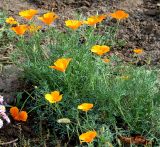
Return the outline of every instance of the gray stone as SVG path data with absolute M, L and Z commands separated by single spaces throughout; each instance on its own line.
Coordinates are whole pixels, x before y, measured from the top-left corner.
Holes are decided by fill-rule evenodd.
M 21 70 L 20 70 L 14 65 L 7 65 L 3 66 L 3 69 L 1 73 L 0 74 L 0 95 L 4 96 L 4 100 L 8 103 L 12 103 L 15 99 L 14 100 L 15 95 L 19 88 L 19 90 L 20 90 L 22 86 L 22 81 L 18 78 L 20 78 L 22 74 Z

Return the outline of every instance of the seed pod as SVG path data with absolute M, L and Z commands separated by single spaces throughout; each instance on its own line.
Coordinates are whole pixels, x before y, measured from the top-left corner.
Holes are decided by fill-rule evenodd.
M 58 123 L 67 124 L 71 123 L 70 119 L 66 118 L 62 118 L 57 120 Z

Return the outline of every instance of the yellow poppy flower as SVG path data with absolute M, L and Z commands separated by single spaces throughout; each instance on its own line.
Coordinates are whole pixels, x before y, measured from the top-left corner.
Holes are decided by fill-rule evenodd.
M 71 60 L 71 58 L 62 58 L 60 59 L 59 59 L 55 62 L 54 63 L 55 66 L 49 66 L 49 67 L 57 70 L 62 72 L 66 72 L 65 71 L 68 66 L 68 65 Z
M 76 20 L 69 20 L 65 21 L 66 26 L 74 30 L 78 29 L 83 23 L 82 21 Z
M 110 47 L 104 45 L 100 46 L 101 45 L 96 45 L 92 47 L 91 50 L 92 52 L 96 54 L 101 56 L 102 55 L 110 51 Z
M 81 134 L 79 137 L 80 142 L 83 143 L 81 142 L 91 143 L 97 135 L 96 131 L 88 131 L 88 132 Z
M 59 17 L 55 14 L 56 13 L 51 12 L 44 14 L 42 17 L 38 17 L 38 19 L 42 21 L 44 23 L 48 25 L 49 25 L 57 18 Z
M 118 10 L 115 12 L 110 14 L 111 17 L 116 19 L 119 20 L 125 19 L 129 17 L 129 14 L 124 11 L 120 10 Z
M 39 11 L 32 9 L 28 9 L 30 10 L 27 10 L 19 12 L 19 15 L 24 18 L 28 20 L 31 20 L 38 12 Z
M 54 91 L 49 94 L 45 94 L 45 99 L 49 101 L 51 103 L 56 103 L 62 100 L 62 93 L 61 96 L 59 91 Z
M 18 35 L 23 35 L 25 33 L 28 28 L 28 26 L 26 25 L 17 25 L 19 26 L 13 27 L 10 29 L 12 30 Z
M 132 51 L 137 54 L 142 54 L 143 53 L 143 49 L 142 49 L 137 48 Z
M 13 24 L 18 24 L 18 22 L 12 17 L 8 17 L 10 18 L 7 18 L 5 22 L 12 25 Z
M 91 25 L 89 26 L 93 26 L 98 23 L 99 23 L 104 20 L 107 16 L 108 15 L 99 15 L 95 16 L 91 16 L 86 20 L 88 21 L 84 21 L 84 24 Z
M 93 104 L 89 103 L 84 103 L 80 105 L 78 105 L 77 109 L 79 109 L 83 111 L 87 111 L 86 112 L 93 108 Z

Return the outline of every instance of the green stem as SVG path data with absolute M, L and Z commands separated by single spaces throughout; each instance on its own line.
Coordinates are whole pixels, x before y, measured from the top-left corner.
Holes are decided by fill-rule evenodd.
M 87 111 L 85 112 L 87 120 L 87 125 L 89 122 L 88 121 L 89 119 L 88 118 Z
M 82 133 L 82 129 L 79 121 L 79 112 L 77 110 L 77 123 Z
M 61 116 L 62 118 L 63 116 L 63 115 L 60 109 L 59 108 L 58 104 L 55 104 L 55 106 Z
M 30 94 L 27 92 L 25 93 L 29 94 L 29 96 L 27 97 L 22 105 L 21 109 L 19 110 L 21 111 L 25 105 L 27 101 L 31 96 L 32 93 Z
M 70 137 L 71 139 L 69 132 L 69 125 L 65 126 L 67 127 L 67 133 L 68 139 L 70 142 Z
M 127 120 L 121 108 L 121 107 L 118 106 L 118 108 L 124 119 L 127 123 L 130 128 L 132 128 L 132 126 L 130 124 Z
M 116 37 L 119 27 L 120 20 L 119 22 L 118 20 L 115 27 L 115 31 L 113 32 L 113 36 L 111 40 L 112 44 L 113 45 L 116 40 L 117 42 L 117 37 Z M 110 34 L 112 34 L 111 32 Z
M 43 106 L 44 104 L 37 106 L 32 109 L 31 110 L 27 112 L 28 114 L 37 108 Z

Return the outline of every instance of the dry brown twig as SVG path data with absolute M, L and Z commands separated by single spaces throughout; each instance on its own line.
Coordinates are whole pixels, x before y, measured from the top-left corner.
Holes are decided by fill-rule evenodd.
M 8 142 L 0 143 L 0 145 L 6 145 L 14 143 L 18 141 L 18 138 L 17 138 L 13 140 Z

